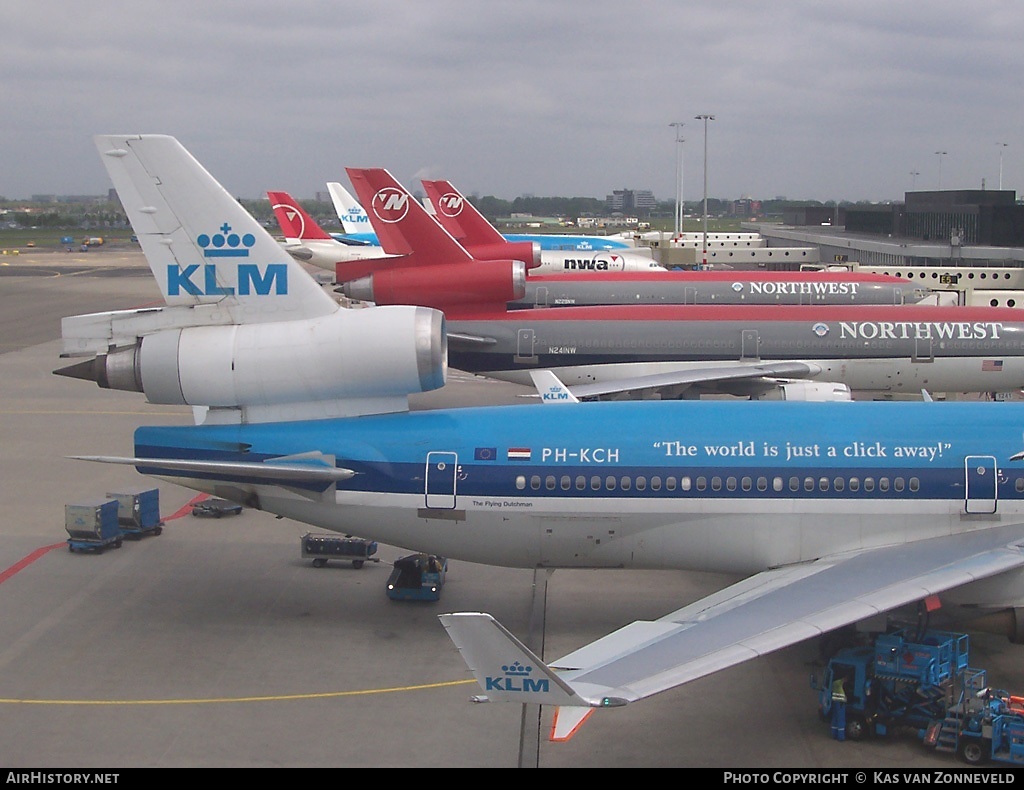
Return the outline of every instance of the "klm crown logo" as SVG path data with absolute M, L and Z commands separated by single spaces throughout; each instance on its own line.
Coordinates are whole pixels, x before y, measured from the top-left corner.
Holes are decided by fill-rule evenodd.
M 262 265 L 251 263 L 237 263 L 231 273 L 231 263 L 203 263 L 201 277 L 197 276 L 200 268 L 199 263 L 183 266 L 172 264 L 167 265 L 167 295 L 176 296 L 184 293 L 196 296 L 225 296 L 237 294 L 241 296 L 257 295 L 262 296 L 286 295 L 288 291 L 288 268 L 286 263 L 273 263 Z M 196 237 L 196 243 L 203 251 L 203 256 L 208 259 L 248 258 L 251 249 L 256 243 L 256 235 L 249 233 L 241 235 L 232 232 L 231 226 L 225 222 L 214 235 L 202 234 Z M 235 282 L 238 286 L 225 285 L 224 281 Z
M 255 245 L 255 236 L 250 233 L 240 236 L 236 233 L 232 233 L 232 227 L 225 222 L 220 228 L 218 233 L 212 235 L 200 234 L 196 241 L 203 250 L 204 257 L 209 258 L 248 257 L 250 248 Z
M 532 677 L 534 670 L 532 666 L 522 664 L 518 660 L 510 664 L 501 666 L 503 676 L 498 677 L 490 676 L 485 678 L 485 689 L 492 691 L 517 692 L 534 692 L 546 693 L 551 690 L 548 678 L 536 678 Z

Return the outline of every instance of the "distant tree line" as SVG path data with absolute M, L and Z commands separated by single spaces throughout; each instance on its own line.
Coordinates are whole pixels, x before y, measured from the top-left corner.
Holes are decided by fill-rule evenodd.
M 36 204 L 26 201 L 14 201 L 0 197 L 0 226 L 55 228 L 124 228 L 130 226 L 120 204 L 99 199 Z M 493 196 L 468 198 L 491 222 L 517 214 L 527 214 L 539 217 L 604 217 L 612 215 L 604 199 L 585 197 L 546 197 L 522 196 L 510 201 Z M 771 199 L 761 201 L 762 217 L 781 216 L 785 209 L 795 207 L 835 205 L 834 201 L 823 203 L 819 201 Z M 321 223 L 328 227 L 337 227 L 339 223 L 332 203 L 301 199 L 302 206 Z M 240 203 L 255 217 L 274 231 L 277 227 L 268 199 L 239 199 Z M 708 216 L 726 216 L 732 212 L 732 201 L 708 198 Z M 656 208 L 644 214 L 641 218 L 673 218 L 675 213 L 673 201 L 660 201 Z M 685 212 L 699 217 L 703 210 L 702 201 L 686 201 Z M 872 205 L 865 201 L 857 203 L 839 201 L 842 206 Z

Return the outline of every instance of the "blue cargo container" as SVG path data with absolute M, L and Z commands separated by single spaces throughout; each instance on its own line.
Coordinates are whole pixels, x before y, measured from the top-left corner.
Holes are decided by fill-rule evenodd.
M 118 493 L 108 492 L 106 496 L 118 502 L 118 523 L 126 538 L 137 540 L 146 534 L 161 535 L 163 523 L 160 517 L 159 496 L 159 489 L 131 489 Z
M 110 499 L 101 500 L 100 499 L 65 505 L 66 529 L 69 536 L 67 543 L 70 552 L 88 552 L 101 553 L 108 545 L 118 549 L 122 544 L 123 535 L 118 522 L 118 504 L 116 500 Z

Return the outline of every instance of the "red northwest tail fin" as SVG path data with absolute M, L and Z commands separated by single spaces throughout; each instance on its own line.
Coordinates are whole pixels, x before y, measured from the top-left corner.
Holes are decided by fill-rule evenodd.
M 524 261 L 529 269 L 539 266 L 542 261 L 539 245 L 529 242 L 510 242 L 480 213 L 478 209 L 446 180 L 431 181 L 423 180 L 422 184 L 435 210 L 435 219 L 475 257 L 483 260 L 500 259 L 514 259 Z
M 408 256 L 404 263 L 414 265 L 429 265 L 473 260 L 473 256 L 423 208 L 419 202 L 383 168 L 345 168 L 357 197 L 365 210 L 385 252 L 392 255 Z
M 290 239 L 317 240 L 332 240 L 331 236 L 323 230 L 313 218 L 286 192 L 268 191 L 267 193 L 273 211 L 284 236 Z
M 506 243 L 508 242 L 473 205 L 446 180 L 427 181 L 423 179 L 422 184 L 426 193 L 434 207 L 437 221 L 467 248 L 473 245 Z

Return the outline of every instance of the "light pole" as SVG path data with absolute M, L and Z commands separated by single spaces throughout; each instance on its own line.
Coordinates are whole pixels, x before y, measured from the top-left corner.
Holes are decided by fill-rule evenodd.
M 920 172 L 916 171 L 911 171 L 910 174 L 912 177 L 912 192 L 916 186 L 916 177 L 920 175 Z
M 935 152 L 938 157 L 939 166 L 938 173 L 938 189 L 941 190 L 942 188 L 942 165 L 943 157 L 948 154 L 945 150 L 941 150 Z
M 707 269 L 707 124 L 709 120 L 716 120 L 713 115 L 704 114 L 695 116 L 695 120 L 702 120 L 704 125 L 704 157 L 703 190 L 703 217 L 702 221 L 703 241 L 703 253 L 702 268 Z
M 996 145 L 1000 147 L 999 150 L 999 190 L 1002 191 L 1003 187 L 1003 155 L 1004 149 L 1009 145 L 1006 143 L 1001 143 L 997 142 Z
M 675 214 L 675 237 L 679 238 L 682 229 L 683 201 L 683 168 L 682 145 L 685 141 L 682 135 L 682 128 L 685 124 L 681 122 L 674 122 L 669 124 L 670 127 L 674 127 L 676 131 L 676 191 Z

